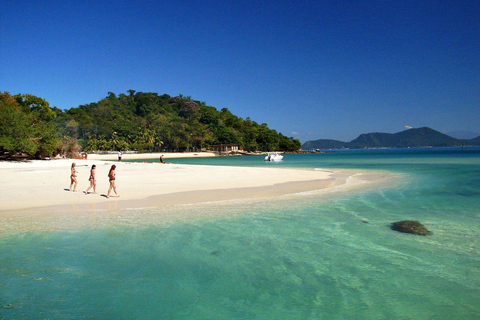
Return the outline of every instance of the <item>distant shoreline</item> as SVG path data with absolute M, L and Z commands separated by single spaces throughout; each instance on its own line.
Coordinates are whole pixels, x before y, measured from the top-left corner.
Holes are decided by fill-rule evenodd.
M 158 159 L 158 161 L 163 154 L 164 159 L 185 158 L 198 158 L 213 157 L 218 156 L 212 152 L 193 152 L 177 153 L 167 152 L 161 153 L 158 152 L 154 153 L 122 153 L 122 160 L 129 160 L 152 159 Z M 118 152 L 114 153 L 88 153 L 87 160 L 118 161 Z

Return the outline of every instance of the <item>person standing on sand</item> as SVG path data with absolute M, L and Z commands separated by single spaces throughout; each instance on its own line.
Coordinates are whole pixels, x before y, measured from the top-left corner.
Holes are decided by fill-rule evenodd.
M 70 186 L 69 191 L 72 191 L 72 187 L 73 185 L 73 189 L 74 193 L 76 191 L 77 183 L 78 183 L 76 178 L 77 176 L 76 163 L 72 163 L 71 168 L 71 177 L 70 175 L 71 182 Z
M 118 153 L 118 161 L 121 162 L 122 158 L 122 154 L 120 150 Z
M 110 185 L 106 197 L 108 198 L 110 197 L 110 193 L 112 189 L 117 197 L 119 196 L 116 190 L 115 179 L 115 172 L 116 166 L 114 165 L 112 165 L 110 170 L 108 174 L 109 180 Z
M 96 184 L 95 173 L 96 165 L 92 165 L 91 172 L 90 170 L 90 175 L 89 179 L 90 185 L 84 192 L 87 196 L 88 195 L 88 191 L 93 187 L 93 191 L 95 195 L 96 193 Z

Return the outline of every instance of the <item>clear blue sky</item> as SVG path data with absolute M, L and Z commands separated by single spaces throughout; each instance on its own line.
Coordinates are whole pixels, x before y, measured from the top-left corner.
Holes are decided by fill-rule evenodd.
M 262 123 L 288 136 L 293 136 L 303 142 L 316 139 L 352 140 L 362 133 L 404 131 L 406 126 L 417 127 L 427 126 L 445 133 L 458 130 L 480 132 L 480 0 L 424 1 L 394 0 L 349 1 L 339 0 L 287 0 L 125 1 L 60 1 L 46 0 L 40 1 L 5 0 L 0 9 L 0 91 L 35 94 L 49 101 L 51 106 L 67 109 L 98 101 L 111 92 L 119 94 L 131 89 L 138 91 L 186 95 L 220 109 L 227 108 L 235 115 Z

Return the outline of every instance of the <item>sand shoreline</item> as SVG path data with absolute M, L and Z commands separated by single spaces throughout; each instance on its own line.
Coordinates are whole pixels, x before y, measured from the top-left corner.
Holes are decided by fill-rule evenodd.
M 165 160 L 169 159 L 182 158 L 196 158 L 213 157 L 218 156 L 212 152 L 195 152 L 173 153 L 166 152 L 162 153 L 157 152 L 155 153 L 122 153 L 122 160 L 133 160 L 146 159 L 150 160 L 155 159 L 159 161 L 161 155 L 163 155 Z M 100 153 L 102 154 L 93 153 L 88 155 L 87 159 L 89 160 L 118 161 L 118 153 Z
M 319 190 L 329 190 L 344 191 L 364 185 L 372 184 L 385 178 L 383 174 L 358 170 L 325 170 L 277 168 L 238 167 L 125 162 L 94 160 L 89 158 L 88 160 L 61 160 L 18 162 L 0 162 L 0 217 L 13 216 L 17 210 L 30 211 L 33 215 L 38 208 L 57 206 L 77 206 L 89 208 L 108 208 L 115 204 L 115 208 L 158 207 L 252 198 L 265 198 Z M 117 166 L 117 187 L 120 197 L 108 199 L 104 196 L 109 188 L 107 174 L 112 163 Z M 96 164 L 97 194 L 84 195 L 83 191 L 88 187 L 89 171 L 92 164 Z M 76 193 L 68 191 L 71 162 L 76 162 L 79 182 Z

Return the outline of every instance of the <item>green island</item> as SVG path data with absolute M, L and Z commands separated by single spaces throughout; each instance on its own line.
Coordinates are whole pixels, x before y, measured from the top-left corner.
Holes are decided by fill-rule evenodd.
M 20 94 L 12 95 L 7 92 L 0 92 L 0 158 L 26 157 L 31 158 L 45 158 L 60 155 L 74 156 L 81 152 L 123 150 L 132 150 L 140 152 L 168 151 L 174 152 L 210 150 L 211 146 L 226 145 L 236 145 L 240 149 L 248 152 L 277 150 L 282 151 L 294 151 L 302 148 L 299 140 L 284 135 L 268 127 L 266 123 L 259 124 L 249 118 L 243 119 L 233 114 L 226 108 L 220 110 L 184 95 L 173 96 L 149 92 L 138 92 L 129 89 L 127 94 L 115 94 L 109 91 L 107 96 L 99 101 L 64 110 L 50 106 L 45 99 L 29 94 Z

